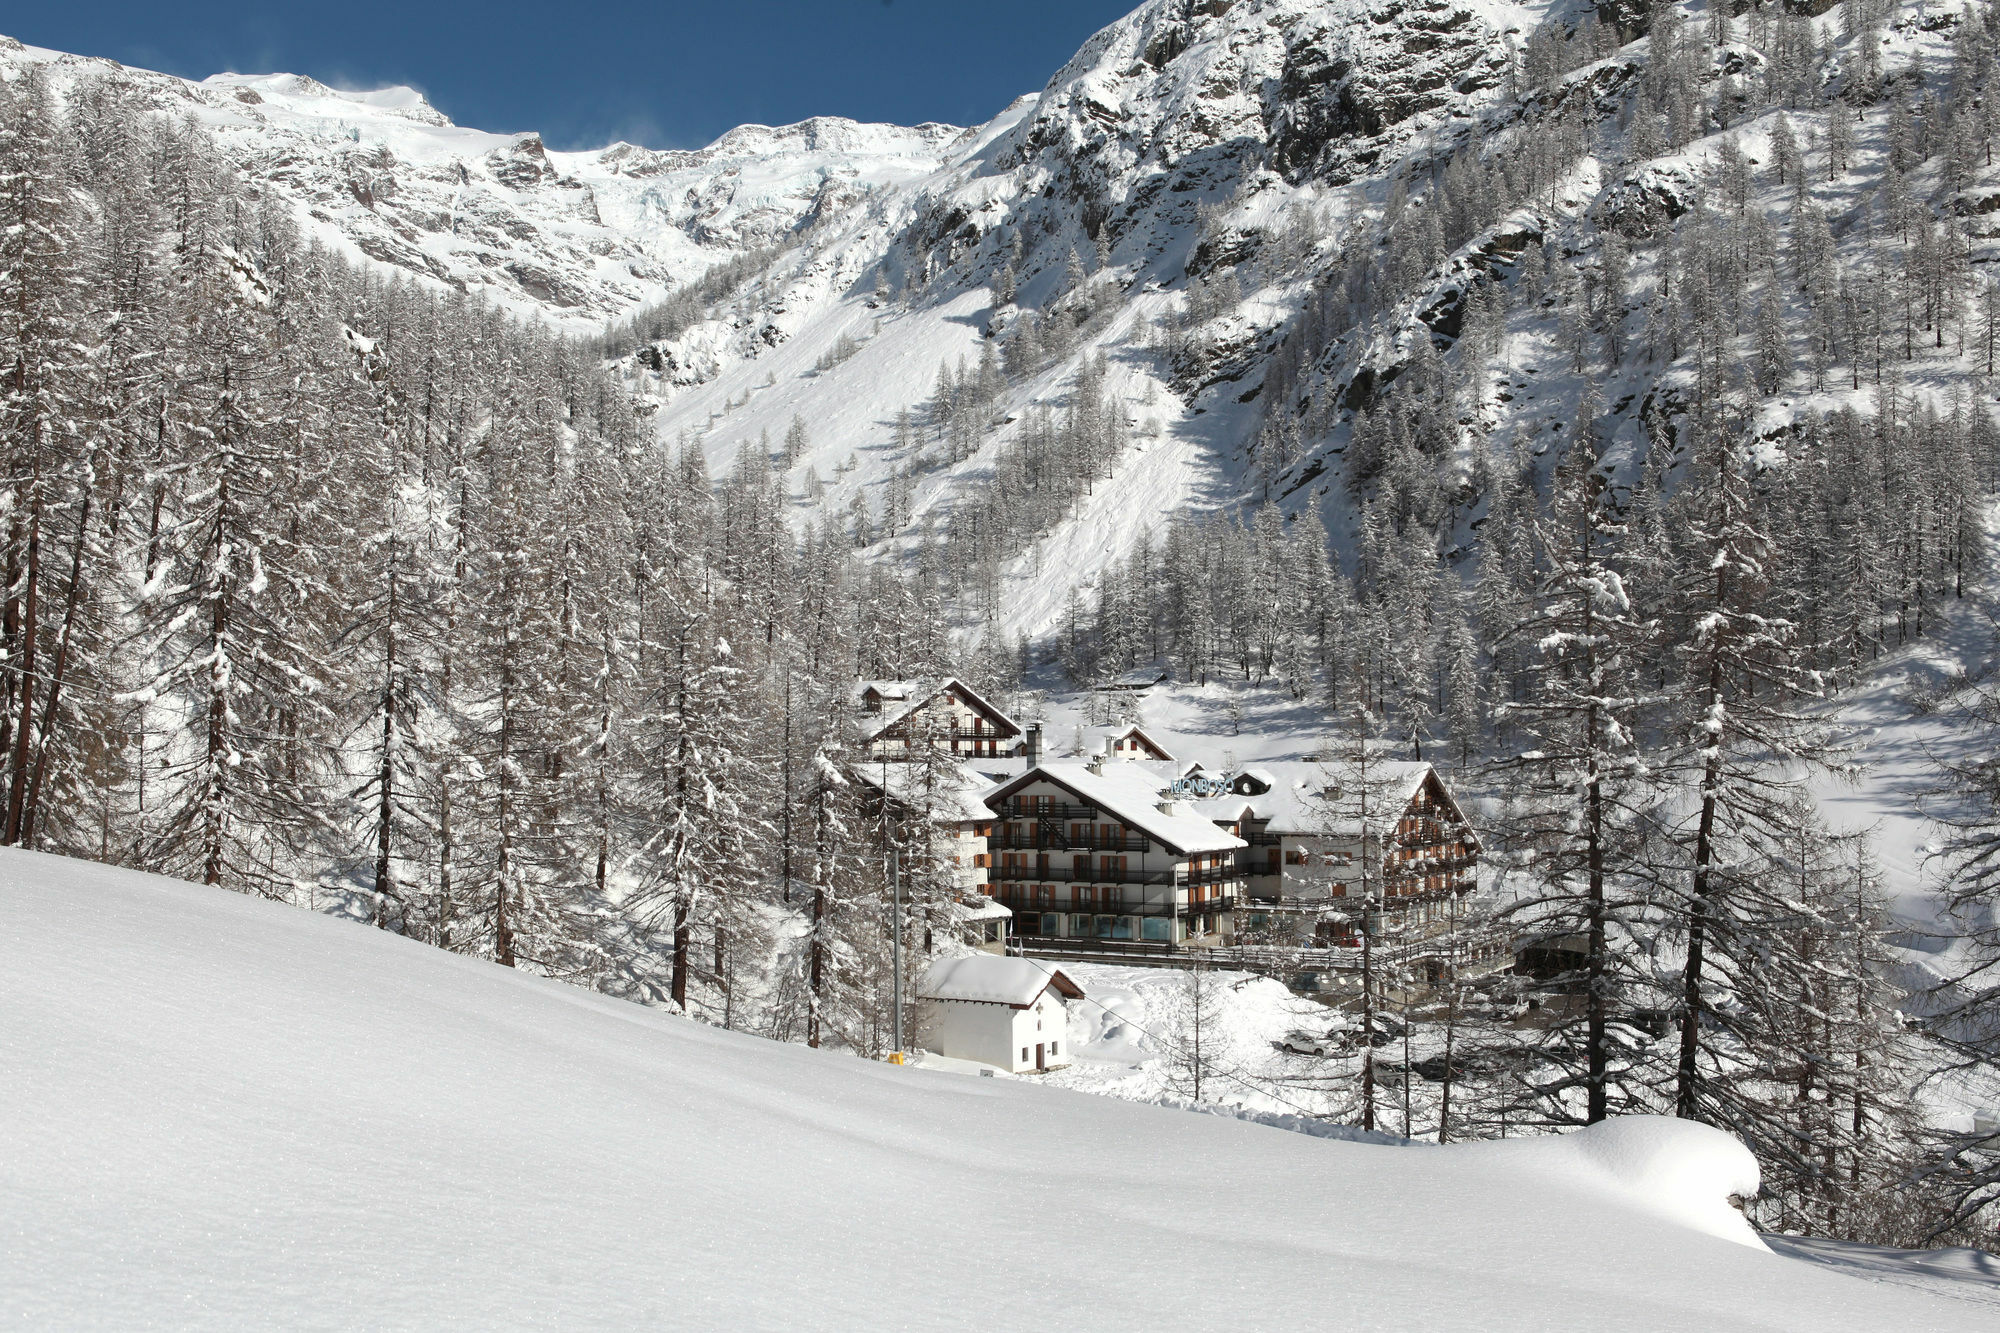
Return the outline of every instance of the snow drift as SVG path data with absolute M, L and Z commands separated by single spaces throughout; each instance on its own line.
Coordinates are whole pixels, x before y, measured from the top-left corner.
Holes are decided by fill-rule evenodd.
M 1729 1151 L 1704 1147 L 1690 1168 L 1682 1127 L 1614 1126 L 1568 1140 L 1423 1150 L 1373 1148 L 1005 1080 L 956 1077 L 766 1043 L 418 946 L 356 925 L 174 881 L 10 850 L 0 863 L 0 1120 L 9 1130 L 0 1175 L 0 1285 L 10 1323 L 111 1326 L 701 1325 L 738 1327 L 1143 1325 L 1544 1327 L 1580 1317 L 1603 1329 L 1970 1327 L 1955 1304 L 1872 1286 L 1704 1233 L 1719 1189 L 1744 1183 Z M 1700 1213 L 1635 1206 L 1632 1191 L 1671 1176 L 1690 1185 Z

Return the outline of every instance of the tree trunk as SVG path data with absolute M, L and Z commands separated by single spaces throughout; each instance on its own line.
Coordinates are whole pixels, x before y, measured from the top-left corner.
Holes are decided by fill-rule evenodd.
M 69 584 L 48 693 L 44 703 L 43 719 L 37 730 L 35 756 L 24 807 L 18 845 L 31 846 L 52 735 L 56 727 L 57 710 L 69 660 L 77 609 L 82 599 L 83 569 L 93 497 L 87 483 L 79 510 L 75 545 L 73 549 Z
M 379 928 L 389 928 L 389 903 L 397 897 L 392 870 L 395 755 L 398 739 L 396 731 L 397 655 L 396 620 L 399 612 L 397 572 L 392 554 L 389 570 L 384 645 L 384 671 L 381 699 L 381 751 L 378 772 L 378 805 L 376 839 L 375 890 L 376 897 L 374 923 Z
M 1677 1074 L 1675 1114 L 1682 1118 L 1697 1119 L 1699 1107 L 1699 1078 L 1698 1059 L 1703 1008 L 1701 989 L 1707 931 L 1709 927 L 1711 878 L 1714 855 L 1714 821 L 1720 772 L 1720 754 L 1712 754 L 1706 763 L 1688 926 L 1687 955 L 1684 968 L 1681 1042 Z M 1712 668 L 1709 696 L 1711 704 L 1719 693 L 1719 667 Z

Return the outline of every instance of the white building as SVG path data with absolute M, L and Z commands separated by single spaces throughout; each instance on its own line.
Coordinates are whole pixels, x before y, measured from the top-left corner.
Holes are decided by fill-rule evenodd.
M 874 758 L 853 761 L 849 771 L 862 787 L 871 819 L 879 810 L 875 803 L 885 797 L 890 802 L 892 818 L 912 829 L 920 822 L 930 827 L 933 853 L 953 868 L 957 888 L 967 897 L 990 894 L 987 867 L 988 840 L 995 817 L 982 798 L 995 784 L 968 765 L 939 757 L 927 761 Z
M 1015 1073 L 1038 1072 L 1067 1065 L 1071 1062 L 1067 1001 L 1081 999 L 1084 992 L 1060 970 L 1025 958 L 979 954 L 933 961 L 917 990 L 922 1006 L 918 1045 L 939 1055 L 986 1064 Z

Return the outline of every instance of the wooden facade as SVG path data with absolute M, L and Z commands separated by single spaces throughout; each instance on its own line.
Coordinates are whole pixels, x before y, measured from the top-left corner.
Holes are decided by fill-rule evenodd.
M 940 681 L 866 681 L 859 691 L 860 739 L 865 753 L 874 756 L 908 755 L 919 747 L 941 750 L 962 758 L 998 758 L 1014 756 L 1021 744 L 1022 730 L 1011 718 L 953 677 Z
M 1249 908 L 1338 909 L 1368 889 L 1379 895 L 1381 912 L 1420 925 L 1445 914 L 1441 909 L 1476 889 L 1480 846 L 1477 835 L 1436 771 L 1427 765 L 1404 765 L 1410 772 L 1406 796 L 1367 827 L 1332 828 L 1297 799 L 1264 801 L 1269 787 L 1244 773 L 1232 778 L 1233 796 L 1214 803 L 1220 825 L 1236 833 L 1247 843 L 1241 862 Z

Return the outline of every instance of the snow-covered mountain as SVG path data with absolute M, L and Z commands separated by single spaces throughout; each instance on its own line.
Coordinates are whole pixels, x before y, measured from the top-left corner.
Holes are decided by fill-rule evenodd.
M 664 438 L 700 441 L 716 474 L 804 422 L 807 437 L 782 460 L 794 518 L 844 523 L 879 555 L 914 552 L 925 531 L 979 530 L 1000 591 L 984 627 L 1000 637 L 1049 635 L 1068 602 L 1175 517 L 1275 499 L 1292 517 L 1313 506 L 1352 562 L 1365 487 L 1385 465 L 1380 440 L 1352 450 L 1356 417 L 1414 363 L 1441 367 L 1440 427 L 1415 443 L 1446 553 L 1469 547 L 1492 497 L 1476 475 L 1491 450 L 1523 450 L 1533 471 L 1589 396 L 1621 485 L 1640 480 L 1649 431 L 1669 437 L 1691 369 L 1652 347 L 1665 227 L 1717 189 L 1726 156 L 1744 170 L 1745 196 L 1780 231 L 1795 192 L 1825 217 L 1831 247 L 1851 266 L 1875 244 L 1870 212 L 1897 149 L 1895 115 L 1862 114 L 1838 149 L 1821 100 L 1834 91 L 1864 110 L 1919 65 L 1944 70 L 1972 21 L 1944 11 L 1762 16 L 1658 55 L 1640 16 L 1617 32 L 1577 0 L 1151 0 L 1092 38 L 1045 86 L 971 131 L 816 120 L 780 129 L 746 125 L 700 151 L 549 152 L 537 137 L 460 129 L 406 88 L 347 94 L 295 76 L 219 76 L 197 83 L 11 45 L 0 60 L 49 62 L 67 80 L 106 76 L 158 109 L 193 114 L 224 152 L 344 250 L 588 330 L 654 301 L 729 260 L 746 265 L 695 320 L 644 346 L 613 342 Z M 1043 407 L 1064 411 L 1088 359 L 1103 356 L 1104 463 L 1091 483 L 1015 497 L 1002 526 L 992 496 Z M 1027 316 L 1047 336 L 977 404 L 978 421 L 948 448 L 931 404 L 940 370 L 1016 344 Z M 1960 225 L 1981 257 L 2000 180 L 1986 164 L 1950 182 L 1920 158 L 1895 170 Z M 1773 389 L 1762 432 L 1861 398 L 1790 383 Z M 1774 129 L 1780 102 L 1812 180 L 1782 180 Z M 1654 113 L 1671 82 L 1702 115 Z M 1617 309 L 1603 304 L 1608 236 L 1616 250 Z M 1793 310 L 1792 362 L 1806 360 L 1803 310 Z
M 1567 1138 L 1438 1147 L 1354 1143 L 1033 1085 L 866 1062 L 723 1031 L 341 921 L 152 876 L 9 849 L 0 853 L 0 1116 L 8 1127 L 0 1263 L 9 1319 L 36 1326 L 537 1326 L 816 1327 L 1159 1328 L 1165 1310 L 1182 1326 L 1542 1328 L 1554 1309 L 1584 1309 L 1601 1329 L 1969 1329 L 1990 1324 L 1992 1287 L 1913 1264 L 1880 1264 L 1866 1282 L 1768 1252 L 1727 1201 L 1755 1187 L 1757 1166 L 1741 1146 L 1710 1127 L 1648 1118 L 1609 1123 Z M 1011 1241 L 1055 1230 L 1090 1242 L 1039 1245 L 1025 1265 Z
M 1558 6 L 1430 2 L 1372 7 L 1349 0 L 1270 0 L 1198 4 L 1154 0 L 1093 37 L 1044 89 L 979 130 L 929 177 L 885 194 L 784 257 L 739 296 L 729 317 L 691 331 L 653 356 L 645 386 L 663 398 L 662 431 L 704 440 L 714 469 L 729 467 L 743 442 L 781 437 L 794 417 L 813 423 L 812 444 L 788 478 L 803 513 L 885 512 L 900 471 L 914 494 L 890 525 L 905 541 L 981 502 L 996 476 L 996 456 L 1025 429 L 1032 407 L 1064 403 L 1086 358 L 1105 355 L 1105 393 L 1133 440 L 1089 494 L 1037 496 L 1049 515 L 1027 550 L 1012 552 L 1001 634 L 1047 634 L 1067 599 L 1177 514 L 1229 508 L 1254 494 L 1246 450 L 1261 421 L 1260 380 L 1280 337 L 1337 253 L 1341 229 L 1379 212 L 1390 168 L 1443 131 L 1475 123 L 1507 87 L 1508 50 Z M 899 441 L 895 418 L 909 408 L 921 424 L 942 363 L 972 367 L 1032 309 L 1040 321 L 1081 314 L 1093 310 L 1069 346 L 1013 379 L 981 428 L 977 449 L 946 466 Z M 1156 330 L 1213 291 L 1201 363 L 1154 353 Z M 1284 270 L 1256 262 L 1267 241 L 1285 232 L 1297 245 Z
M 297 75 L 218 75 L 198 83 L 6 42 L 0 60 L 47 63 L 63 82 L 107 78 L 156 110 L 193 117 L 241 170 L 293 204 L 318 237 L 342 250 L 586 330 L 656 299 L 731 258 L 779 252 L 705 321 L 633 362 L 639 385 L 662 402 L 661 433 L 701 438 L 720 472 L 746 440 L 781 437 L 796 416 L 814 426 L 790 479 L 801 517 L 871 506 L 881 520 L 897 471 L 922 471 L 894 533 L 943 522 L 992 481 L 993 457 L 1032 404 L 1059 402 L 1085 356 L 1113 350 L 1107 390 L 1142 441 L 1115 463 L 1109 484 L 1013 563 L 1006 631 L 1046 632 L 1066 596 L 1175 511 L 1228 504 L 1245 494 L 1238 457 L 1256 424 L 1255 369 L 1303 294 L 1301 283 L 1266 285 L 1220 314 L 1221 368 L 1201 374 L 1138 353 L 1193 282 L 1252 257 L 1260 229 L 1307 210 L 1327 238 L 1370 198 L 1368 184 L 1438 126 L 1467 121 L 1502 88 L 1508 55 L 1549 7 L 1450 0 L 1368 6 L 1355 0 L 1152 0 L 1091 39 L 1038 96 L 1024 97 L 981 128 L 868 126 L 826 117 L 783 128 L 741 126 L 701 151 L 655 151 L 620 143 L 596 152 L 551 152 L 536 136 L 459 128 L 409 88 L 347 93 Z M 931 395 L 940 362 L 971 362 L 1028 307 L 1046 313 L 1066 293 L 1072 252 L 1090 268 L 1109 316 L 1007 394 L 972 456 L 938 472 L 893 435 L 896 415 Z M 996 303 L 990 284 L 1011 264 L 1019 303 Z
M 589 153 L 550 151 L 536 133 L 496 133 L 458 127 L 411 88 L 345 92 L 300 75 L 220 74 L 195 82 L 90 58 L 51 52 L 0 37 L 0 62 L 46 65 L 60 88 L 98 79 L 165 116 L 191 118 L 239 171 L 294 207 L 310 234 L 348 255 L 471 292 L 577 332 L 589 332 L 732 258 L 776 245 L 886 187 L 921 177 L 936 167 L 962 131 L 934 124 L 908 128 L 821 117 L 789 127 L 742 126 L 699 151 L 657 151 L 620 142 Z

